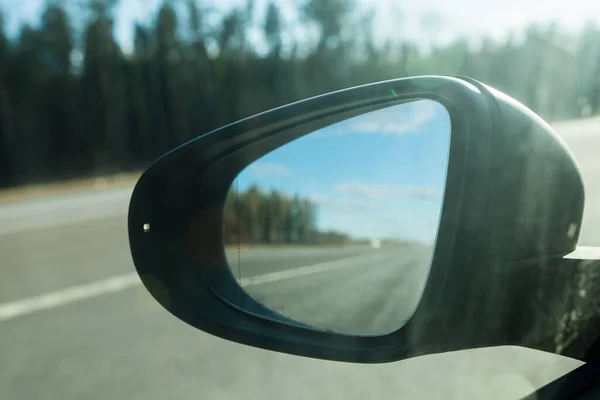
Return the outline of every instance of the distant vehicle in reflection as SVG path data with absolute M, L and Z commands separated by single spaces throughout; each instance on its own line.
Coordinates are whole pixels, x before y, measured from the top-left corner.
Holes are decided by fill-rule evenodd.
M 373 249 L 380 249 L 381 247 L 381 241 L 377 239 L 372 239 L 371 241 L 371 245 Z

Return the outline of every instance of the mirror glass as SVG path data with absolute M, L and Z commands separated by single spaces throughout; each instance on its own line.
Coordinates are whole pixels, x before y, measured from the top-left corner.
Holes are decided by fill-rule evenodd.
M 399 329 L 410 317 L 418 304 L 426 282 L 434 249 L 443 198 L 449 153 L 451 127 L 449 113 L 440 103 L 430 100 L 417 100 L 366 113 L 320 129 L 280 147 L 247 166 L 231 185 L 224 212 L 224 237 L 229 265 L 233 274 L 247 293 L 256 300 L 281 315 L 319 329 L 355 335 L 381 335 Z

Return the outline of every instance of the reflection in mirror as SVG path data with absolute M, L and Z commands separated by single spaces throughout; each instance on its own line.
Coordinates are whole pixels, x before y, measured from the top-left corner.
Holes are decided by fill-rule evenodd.
M 419 100 L 374 111 L 320 129 L 282 146 L 252 163 L 241 172 L 230 189 L 225 209 L 224 228 L 229 266 L 245 291 L 256 300 L 284 316 L 319 329 L 358 335 L 380 335 L 399 329 L 411 316 L 419 302 L 429 272 L 441 211 L 449 152 L 451 127 L 448 112 L 441 104 L 430 100 Z

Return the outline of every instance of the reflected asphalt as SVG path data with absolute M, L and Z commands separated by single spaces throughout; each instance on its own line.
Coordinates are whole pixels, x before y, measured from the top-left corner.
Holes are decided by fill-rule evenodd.
M 287 274 L 278 273 L 267 275 L 267 279 L 260 279 L 266 275 L 261 275 L 256 279 L 248 279 L 248 284 L 243 286 L 251 296 L 274 311 L 298 321 L 322 329 L 349 334 L 372 335 L 388 333 L 401 327 L 416 308 L 425 283 L 429 267 L 430 250 L 419 246 L 397 248 L 383 248 L 379 250 L 365 250 L 364 254 L 289 270 Z
M 0 399 L 98 399 L 115 398 L 138 399 L 263 399 L 267 398 L 310 399 L 420 398 L 435 399 L 495 399 L 518 398 L 580 364 L 576 361 L 527 349 L 506 347 L 433 355 L 392 364 L 369 366 L 320 361 L 268 352 L 228 342 L 200 332 L 184 324 L 163 310 L 139 284 L 123 290 L 24 315 L 0 322 Z M 127 240 L 125 216 L 130 188 L 0 207 L 0 304 L 4 304 L 133 271 Z M 583 245 L 600 244 L 600 193 L 600 159 L 596 156 L 600 145 L 600 119 L 589 122 L 557 125 L 581 166 L 586 186 L 586 204 L 581 239 Z M 249 277 L 271 272 L 364 255 L 368 249 L 349 249 L 303 250 L 247 253 L 243 258 Z M 304 285 L 315 285 L 309 298 L 315 308 L 325 287 L 335 290 L 339 303 L 355 309 L 360 295 L 356 281 L 346 290 L 327 282 L 332 276 L 323 275 L 321 284 L 305 280 Z M 283 308 L 285 293 L 302 287 L 302 278 L 286 281 L 287 288 L 256 284 L 250 289 L 268 294 Z M 363 298 L 378 299 L 375 281 L 365 291 Z M 387 307 L 384 302 L 370 306 L 382 310 Z M 379 278 L 384 277 L 389 269 L 381 268 Z M 334 273 L 351 273 L 340 268 Z

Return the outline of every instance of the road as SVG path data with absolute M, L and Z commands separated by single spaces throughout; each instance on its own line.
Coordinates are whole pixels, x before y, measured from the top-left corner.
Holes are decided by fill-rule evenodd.
M 224 341 L 191 328 L 161 309 L 140 284 L 134 273 L 127 242 L 125 214 L 131 189 L 120 189 L 25 202 L 0 207 L 0 353 L 0 399 L 145 399 L 315 399 L 416 398 L 439 399 L 495 399 L 518 398 L 578 366 L 578 361 L 527 349 L 508 347 L 481 349 L 427 356 L 386 365 L 358 365 L 321 361 L 268 352 Z M 348 300 L 334 305 L 338 314 L 344 316 L 366 304 L 378 287 L 377 278 L 387 282 L 389 269 L 382 268 L 379 275 L 367 274 L 371 263 L 356 264 L 353 269 L 337 268 L 282 280 L 276 285 L 259 281 L 275 271 L 313 268 L 342 259 L 376 256 L 367 249 L 344 249 L 248 251 L 243 254 L 243 282 L 254 296 L 268 298 L 273 307 L 285 307 L 300 318 L 309 318 L 302 309 L 294 308 L 282 300 L 294 290 L 311 290 L 309 310 L 323 306 L 322 288 L 326 286 Z M 594 205 L 600 204 L 600 120 L 557 124 L 557 129 L 574 153 L 583 172 L 587 197 L 581 240 L 582 245 L 600 244 L 600 212 Z M 364 292 L 358 292 L 357 281 L 349 283 L 351 290 L 330 284 L 333 274 L 354 273 L 361 269 L 371 281 Z M 339 323 L 336 329 L 354 329 L 356 325 Z M 389 302 L 374 306 L 383 314 Z M 316 318 L 313 323 L 328 323 Z M 323 283 L 314 283 L 317 275 Z
M 286 265 L 286 269 L 242 278 L 242 285 L 251 296 L 275 311 L 300 322 L 323 329 L 348 334 L 367 335 L 388 333 L 397 329 L 407 321 L 418 305 L 420 296 L 425 284 L 430 263 L 431 249 L 419 246 L 405 246 L 375 250 L 367 248 L 341 250 L 345 253 L 361 251 L 359 255 L 345 255 L 337 260 L 291 268 L 283 263 L 274 265 L 273 270 L 281 265 Z M 251 266 L 243 269 L 253 271 Z M 268 264 L 263 261 L 260 265 Z

